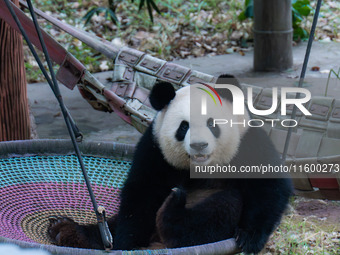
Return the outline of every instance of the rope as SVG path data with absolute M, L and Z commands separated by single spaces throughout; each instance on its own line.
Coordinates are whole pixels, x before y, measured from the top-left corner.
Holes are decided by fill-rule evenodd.
M 302 69 L 299 82 L 298 87 L 301 88 L 303 84 L 308 63 L 311 50 L 317 23 L 320 10 L 322 2 L 322 0 L 317 0 L 317 4 L 314 16 L 307 47 L 304 60 Z M 292 132 L 292 127 L 293 123 L 294 122 L 290 121 L 290 126 L 288 129 L 283 152 L 282 157 L 283 162 L 287 161 L 286 160 L 287 153 L 291 136 Z M 296 119 L 296 115 L 297 107 L 295 104 L 292 111 L 291 119 L 295 120 Z M 295 99 L 299 99 L 300 97 L 300 93 L 297 93 Z
M 39 39 L 41 45 L 51 74 L 52 80 L 49 77 L 46 70 L 42 64 L 25 31 L 21 23 L 17 17 L 9 1 L 10 0 L 4 0 L 6 4 L 8 9 L 25 39 L 31 51 L 44 75 L 54 94 L 59 103 L 71 140 L 81 168 L 94 210 L 96 214 L 99 227 L 103 243 L 105 247 L 111 249 L 113 241 L 112 236 L 109 230 L 105 217 L 105 210 L 100 210 L 101 212 L 98 211 L 98 206 L 85 168 L 79 148 L 76 141 L 76 137 L 77 129 L 68 112 L 64 104 L 59 88 L 58 83 L 55 76 L 48 52 L 38 23 L 32 5 L 31 0 L 27 0 L 32 17 Z

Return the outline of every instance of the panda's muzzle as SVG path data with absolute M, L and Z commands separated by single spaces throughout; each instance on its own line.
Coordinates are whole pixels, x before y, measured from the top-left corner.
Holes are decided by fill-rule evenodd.
M 190 146 L 191 148 L 199 152 L 200 151 L 201 151 L 207 147 L 208 145 L 208 143 L 200 142 L 202 143 L 191 143 Z
M 192 155 L 190 158 L 194 161 L 200 163 L 202 163 L 208 160 L 210 156 L 211 155 L 196 154 L 197 155 Z
M 192 155 L 190 157 L 192 160 L 201 163 L 207 161 L 209 159 L 210 155 L 209 155 L 202 153 L 203 150 L 208 147 L 208 143 L 202 142 L 198 143 L 191 143 L 190 145 L 191 149 L 192 149 L 197 153 L 192 153 Z

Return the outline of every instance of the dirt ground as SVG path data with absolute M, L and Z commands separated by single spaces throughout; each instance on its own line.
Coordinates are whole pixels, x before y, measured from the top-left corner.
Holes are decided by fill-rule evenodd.
M 307 199 L 299 197 L 294 203 L 295 211 L 299 216 L 303 217 L 307 217 L 313 220 L 317 221 L 326 228 L 333 227 L 340 231 L 340 201 L 333 201 L 314 199 Z

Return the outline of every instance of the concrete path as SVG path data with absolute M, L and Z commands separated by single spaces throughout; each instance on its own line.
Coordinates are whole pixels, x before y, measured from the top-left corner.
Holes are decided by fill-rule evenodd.
M 292 86 L 296 85 L 297 79 L 300 74 L 306 48 L 306 43 L 302 43 L 297 46 L 293 47 L 294 63 L 294 67 L 290 70 L 280 73 L 257 73 L 252 71 L 253 59 L 253 51 L 246 52 L 245 56 L 235 53 L 226 55 L 210 57 L 206 57 L 176 61 L 176 63 L 210 74 L 215 75 L 226 73 L 234 74 L 243 82 L 264 87 L 281 86 Z M 86 140 L 99 141 L 111 141 L 125 143 L 136 143 L 141 135 L 135 129 L 122 121 L 117 115 L 96 111 L 82 98 L 77 89 L 72 91 L 61 85 L 61 91 L 66 105 Z M 51 90 L 46 83 L 38 83 L 28 85 L 28 95 L 31 106 L 31 110 L 35 118 L 39 138 L 69 138 L 67 130 L 58 105 Z M 312 93 L 312 95 L 323 95 L 325 90 L 328 75 L 326 71 L 331 69 L 338 70 L 340 67 L 340 43 L 328 43 L 314 42 L 306 76 L 307 77 L 305 85 Z M 333 97 L 340 98 L 340 80 L 332 79 L 327 93 Z M 107 83 L 106 78 L 110 77 L 111 72 L 95 74 L 103 84 Z M 320 71 L 310 71 L 313 66 L 319 67 Z

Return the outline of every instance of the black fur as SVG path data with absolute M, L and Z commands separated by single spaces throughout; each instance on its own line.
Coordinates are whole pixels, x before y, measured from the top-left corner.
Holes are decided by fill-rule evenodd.
M 182 247 L 220 241 L 228 238 L 235 237 L 240 248 L 246 253 L 258 253 L 264 246 L 272 232 L 279 223 L 292 191 L 291 181 L 286 179 L 190 179 L 189 169 L 177 169 L 169 164 L 165 159 L 153 134 L 151 125 L 144 134 L 137 146 L 130 172 L 121 193 L 121 203 L 118 218 L 109 219 L 109 226 L 114 236 L 114 250 L 128 250 L 146 247 L 150 244 L 153 235 L 156 231 L 163 243 L 169 247 Z M 238 167 L 246 165 L 262 165 L 270 164 L 274 166 L 281 164 L 280 158 L 272 143 L 264 131 L 259 128 L 250 128 L 242 138 L 238 153 L 229 164 Z M 101 244 L 99 233 L 96 226 L 81 226 L 69 220 L 65 220 L 58 224 L 54 223 L 49 229 L 51 238 L 59 245 L 98 248 Z M 201 189 L 217 189 L 218 191 L 212 195 L 207 197 L 191 208 L 186 207 L 187 194 Z M 158 101 L 157 106 L 168 104 L 171 97 L 167 97 L 163 103 Z M 62 242 L 69 237 L 75 238 L 73 244 L 70 240 Z
M 104 247 L 101 238 L 99 229 L 97 224 L 86 225 L 80 225 L 71 219 L 64 217 L 58 217 L 49 219 L 48 234 L 50 241 L 56 245 L 63 246 L 80 248 L 95 249 L 103 249 Z M 117 219 L 116 215 L 108 220 L 108 224 L 112 234 L 116 228 Z
M 233 85 L 241 89 L 241 86 L 239 82 L 236 78 L 235 76 L 228 74 L 224 74 L 220 76 L 219 76 L 216 82 L 216 84 L 228 84 Z M 226 99 L 230 101 L 231 102 L 233 102 L 233 97 L 231 92 L 227 89 L 216 89 L 217 92 L 221 97 Z
M 179 141 L 183 141 L 189 128 L 189 123 L 186 121 L 182 121 L 176 132 L 175 138 Z
M 170 83 L 166 82 L 159 82 L 154 85 L 154 86 L 150 93 L 149 99 L 151 104 L 153 108 L 159 111 L 163 109 L 165 106 L 169 104 L 171 100 L 176 96 L 175 91 L 173 87 Z
M 168 247 L 184 247 L 216 242 L 217 241 L 227 239 L 235 235 L 235 230 L 240 218 L 239 212 L 242 207 L 242 198 L 240 193 L 236 189 L 228 190 L 230 189 L 222 190 L 208 197 L 200 203 L 189 209 L 185 207 L 186 201 L 186 192 L 182 189 L 176 189 L 167 197 L 157 216 L 157 229 L 163 243 Z M 226 206 L 228 209 L 228 213 L 226 213 Z
M 209 118 L 207 122 L 207 125 L 209 129 L 210 129 L 212 133 L 215 137 L 215 138 L 219 138 L 221 131 L 220 127 L 217 125 L 214 126 L 213 121 L 214 121 L 213 118 Z

